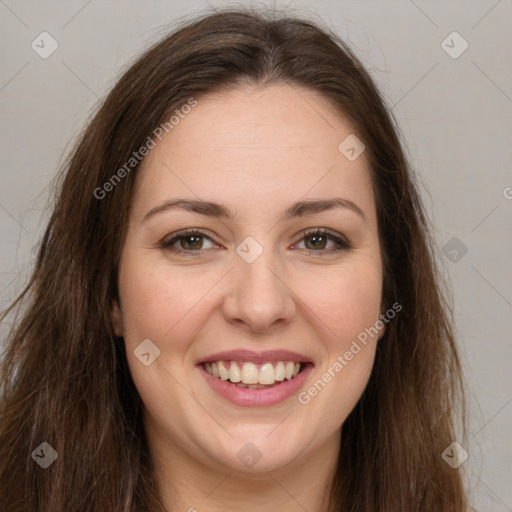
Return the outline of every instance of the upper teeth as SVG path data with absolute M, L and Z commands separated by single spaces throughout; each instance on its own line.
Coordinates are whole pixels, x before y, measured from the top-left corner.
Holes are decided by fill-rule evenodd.
M 234 383 L 255 384 L 267 385 L 286 379 L 291 379 L 299 373 L 300 369 L 300 362 L 286 362 L 280 361 L 276 363 L 267 362 L 263 364 L 258 368 L 258 365 L 250 362 L 244 362 L 242 365 L 235 361 L 216 361 L 214 362 L 205 362 L 204 365 L 206 371 L 214 376 L 223 380 L 229 380 Z

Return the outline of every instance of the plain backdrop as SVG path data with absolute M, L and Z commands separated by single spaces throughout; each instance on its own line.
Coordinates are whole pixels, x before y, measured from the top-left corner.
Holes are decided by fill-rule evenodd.
M 428 212 L 434 223 L 439 256 L 453 287 L 458 336 L 466 373 L 470 403 L 470 432 L 463 444 L 469 455 L 465 463 L 479 512 L 512 512 L 512 315 L 512 1 L 377 0 L 369 1 L 318 0 L 313 3 L 289 0 L 266 5 L 287 6 L 323 22 L 345 39 L 368 68 L 400 125 L 411 161 L 419 177 Z M 132 58 L 170 29 L 181 17 L 230 4 L 219 0 L 110 0 L 24 1 L 0 0 L 0 119 L 1 141 L 0 172 L 0 308 L 4 308 L 22 287 L 33 262 L 48 213 L 45 209 L 50 183 L 67 149 L 96 105 Z M 52 49 L 51 44 L 58 46 L 50 56 L 40 54 Z M 6 324 L 1 328 L 2 340 L 7 330 Z

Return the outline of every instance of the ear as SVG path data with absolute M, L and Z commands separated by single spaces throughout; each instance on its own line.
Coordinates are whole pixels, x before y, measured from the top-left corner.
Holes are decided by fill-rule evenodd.
M 113 300 L 111 315 L 112 315 L 112 320 L 116 336 L 120 337 L 123 336 L 124 331 L 123 328 L 123 322 L 121 310 L 117 299 Z

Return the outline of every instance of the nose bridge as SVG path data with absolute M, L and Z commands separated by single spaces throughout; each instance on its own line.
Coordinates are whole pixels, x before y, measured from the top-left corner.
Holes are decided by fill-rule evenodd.
M 282 269 L 282 265 L 271 246 L 266 247 L 252 237 L 248 237 L 238 245 L 234 262 L 233 286 L 230 294 L 225 303 L 225 314 L 228 321 L 243 322 L 255 330 L 265 330 L 277 322 L 284 322 L 289 321 L 294 311 L 294 304 L 293 295 L 285 282 L 285 274 Z

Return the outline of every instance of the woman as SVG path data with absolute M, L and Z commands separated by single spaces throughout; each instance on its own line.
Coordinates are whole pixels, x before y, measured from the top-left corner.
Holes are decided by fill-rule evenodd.
M 458 438 L 454 429 L 465 426 L 462 380 L 449 309 L 436 268 L 428 224 L 396 128 L 372 80 L 348 47 L 334 35 L 308 21 L 246 10 L 225 10 L 193 20 L 148 50 L 122 76 L 86 128 L 62 171 L 55 203 L 30 283 L 6 314 L 23 305 L 3 354 L 0 436 L 0 502 L 2 511 L 215 511 L 219 510 L 420 511 L 469 509 L 460 471 L 442 455 Z

